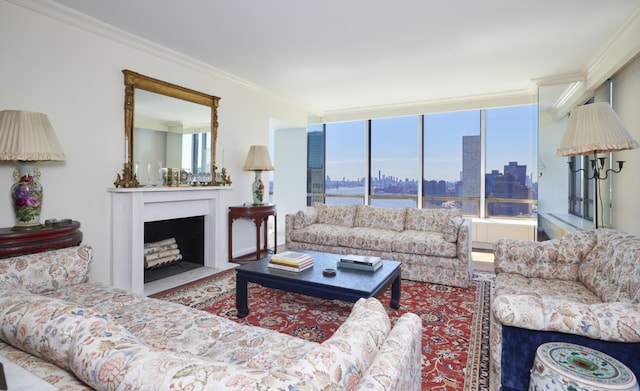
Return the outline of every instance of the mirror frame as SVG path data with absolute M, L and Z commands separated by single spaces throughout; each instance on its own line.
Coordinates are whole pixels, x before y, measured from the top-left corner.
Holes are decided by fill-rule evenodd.
M 117 187 L 139 187 L 140 185 L 132 168 L 134 159 L 133 153 L 134 149 L 134 121 L 135 99 L 135 88 L 203 105 L 211 108 L 211 165 L 210 172 L 214 174 L 217 168 L 215 164 L 218 122 L 217 114 L 217 110 L 220 98 L 163 81 L 146 76 L 129 70 L 123 70 L 125 88 L 124 111 L 125 159 L 123 175 L 118 174 L 114 185 Z M 211 184 L 218 184 L 214 178 Z

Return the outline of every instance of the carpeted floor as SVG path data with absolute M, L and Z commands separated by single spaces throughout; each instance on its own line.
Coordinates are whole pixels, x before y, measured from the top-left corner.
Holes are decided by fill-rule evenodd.
M 423 319 L 422 364 L 422 390 L 489 390 L 489 310 L 492 273 L 476 272 L 471 288 L 467 289 L 403 280 L 402 285 L 401 308 L 395 311 L 389 307 L 390 293 L 386 293 L 380 298 L 388 310 L 390 318 L 394 321 L 403 313 L 409 311 L 417 314 Z M 350 313 L 352 303 L 335 300 L 325 300 L 271 289 L 250 283 L 248 289 L 250 314 L 244 319 L 237 319 L 235 305 L 235 273 L 230 271 L 151 296 L 204 310 L 243 323 L 272 329 L 312 341 L 321 342 L 330 337 Z

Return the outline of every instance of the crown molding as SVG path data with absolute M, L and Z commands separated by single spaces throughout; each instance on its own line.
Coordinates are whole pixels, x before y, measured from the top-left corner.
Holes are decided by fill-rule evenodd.
M 563 101 L 554 105 L 552 116 L 556 119 L 566 116 L 573 108 L 584 103 L 593 95 L 596 89 L 637 56 L 640 52 L 640 19 L 640 6 L 627 20 L 611 39 L 606 43 L 587 67 L 582 80 L 575 80 L 575 82 L 584 81 L 570 86 L 570 91 L 565 91 L 562 97 Z
M 532 84 L 536 88 L 553 85 L 577 82 L 586 80 L 586 75 L 583 71 L 578 73 L 574 73 L 534 79 L 531 80 Z
M 394 104 L 363 107 L 341 110 L 326 111 L 322 117 L 315 117 L 323 122 L 332 122 L 378 118 L 435 113 L 444 112 L 482 109 L 501 106 L 515 106 L 519 105 L 532 104 L 537 102 L 537 90 L 533 91 L 529 89 L 524 89 L 487 94 L 466 96 L 424 101 L 409 102 Z
M 623 26 L 618 31 L 603 47 L 593 61 L 592 60 L 586 70 L 588 88 L 594 90 L 640 53 L 640 21 L 640 6 L 629 18 Z

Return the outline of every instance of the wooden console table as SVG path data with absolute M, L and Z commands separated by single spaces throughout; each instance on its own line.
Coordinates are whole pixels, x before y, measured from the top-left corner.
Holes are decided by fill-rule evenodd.
M 82 242 L 83 234 L 79 229 L 81 224 L 77 221 L 72 221 L 71 223 L 60 226 L 44 226 L 39 229 L 20 231 L 15 231 L 10 228 L 0 228 L 0 258 L 4 258 L 27 254 L 35 253 L 78 245 Z
M 262 258 L 261 254 L 264 250 L 264 257 L 268 252 L 268 223 L 269 216 L 274 216 L 274 247 L 273 252 L 276 253 L 277 243 L 277 212 L 275 204 L 265 204 L 263 205 L 250 205 L 230 206 L 228 220 L 228 252 L 229 262 L 233 262 L 233 235 L 232 226 L 235 219 L 242 218 L 248 218 L 253 220 L 256 226 L 256 246 L 255 261 Z M 264 247 L 261 252 L 260 239 L 260 227 L 263 226 L 264 236 Z

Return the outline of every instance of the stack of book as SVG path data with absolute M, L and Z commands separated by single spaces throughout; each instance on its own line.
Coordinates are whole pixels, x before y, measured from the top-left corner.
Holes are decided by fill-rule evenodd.
M 338 267 L 355 269 L 373 272 L 377 270 L 381 267 L 383 263 L 380 257 L 373 256 L 351 255 L 342 256 L 337 263 Z
M 268 267 L 270 268 L 288 271 L 299 272 L 312 267 L 314 263 L 314 261 L 311 255 L 305 253 L 290 251 L 286 251 L 281 253 L 273 254 L 269 262 Z

